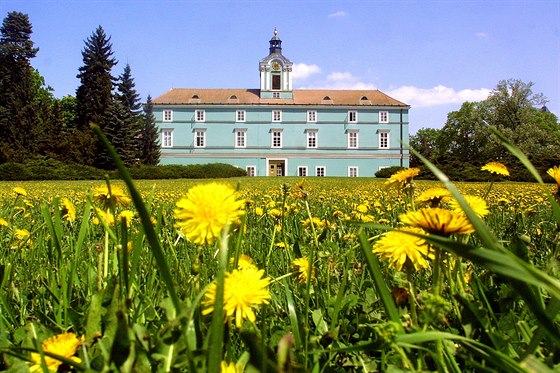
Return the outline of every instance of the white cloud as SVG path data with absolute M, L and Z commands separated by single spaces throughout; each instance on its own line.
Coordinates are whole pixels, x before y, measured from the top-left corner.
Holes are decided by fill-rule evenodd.
M 426 107 L 450 104 L 460 104 L 466 101 L 480 101 L 487 98 L 491 90 L 486 88 L 456 90 L 439 84 L 438 86 L 428 89 L 411 86 L 402 86 L 385 92 L 390 96 L 414 107 Z
M 484 39 L 488 38 L 488 34 L 484 32 L 479 32 L 475 33 L 475 35 L 477 38 Z
M 295 80 L 303 80 L 307 78 L 311 75 L 316 74 L 321 72 L 321 68 L 317 65 L 316 64 L 294 63 L 292 67 L 292 78 Z
M 347 13 L 344 11 L 338 11 L 333 13 L 332 13 L 328 15 L 328 18 L 334 18 L 343 17 L 347 16 Z
M 351 72 L 333 72 L 328 75 L 324 81 L 315 82 L 305 87 L 300 87 L 300 89 L 359 89 L 375 89 L 374 85 L 370 83 L 366 83 L 361 81 L 358 77 L 353 76 Z

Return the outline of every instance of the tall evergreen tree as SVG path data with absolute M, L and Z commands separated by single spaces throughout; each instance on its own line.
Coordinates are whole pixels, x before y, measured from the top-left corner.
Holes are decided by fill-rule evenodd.
M 86 40 L 84 49 L 82 52 L 84 66 L 80 67 L 78 77 L 81 83 L 76 92 L 77 109 L 78 117 L 78 128 L 85 133 L 80 138 L 94 137 L 94 135 L 89 129 L 89 124 L 94 123 L 98 125 L 103 129 L 106 127 L 106 121 L 109 117 L 108 112 L 113 100 L 113 90 L 115 79 L 111 73 L 112 68 L 118 63 L 113 57 L 112 45 L 109 38 L 105 33 L 102 27 L 98 26 L 94 33 Z M 84 149 L 86 153 L 94 154 L 99 153 L 104 151 L 103 147 L 97 140 L 85 141 L 85 143 L 95 144 L 95 149 Z M 94 159 L 87 163 L 99 166 L 104 162 Z
M 130 156 L 129 162 L 133 164 L 138 162 L 142 152 L 142 131 L 143 119 L 141 109 L 140 97 L 135 88 L 135 84 L 132 77 L 130 65 L 126 64 L 123 73 L 119 77 L 117 88 L 117 98 L 126 111 L 126 115 L 123 119 L 122 124 L 126 127 L 119 131 L 119 135 L 124 137 L 115 141 L 123 145 L 123 149 L 117 149 L 117 151 Z
M 141 163 L 148 165 L 158 165 L 160 158 L 160 145 L 158 139 L 158 133 L 155 118 L 153 111 L 153 103 L 150 95 L 148 95 L 146 104 L 144 110 L 144 121 L 142 137 L 142 144 L 143 142 L 142 150 Z
M 34 97 L 36 92 L 35 88 L 34 71 L 30 63 L 30 59 L 36 56 L 38 50 L 31 39 L 32 27 L 28 15 L 18 12 L 9 12 L 4 20 L 0 29 L 0 162 L 24 160 L 36 151 L 33 137 L 29 135 L 34 131 L 35 119 Z
M 110 42 L 110 37 L 107 37 L 102 27 L 98 26 L 94 33 L 86 40 L 84 49 L 82 52 L 84 66 L 80 67 L 78 77 L 81 83 L 76 92 L 76 96 L 78 109 L 78 122 L 80 127 L 86 127 L 92 122 L 97 124 L 103 126 L 103 119 L 111 103 L 113 97 L 112 93 L 115 80 L 111 73 L 112 68 L 118 63 L 113 57 L 112 45 Z

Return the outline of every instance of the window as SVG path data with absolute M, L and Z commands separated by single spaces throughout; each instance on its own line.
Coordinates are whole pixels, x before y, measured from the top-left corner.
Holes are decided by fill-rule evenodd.
M 309 110 L 308 112 L 307 110 L 307 122 L 317 122 L 317 111 L 313 110 Z
M 272 98 L 278 99 L 279 97 L 280 99 L 280 92 L 273 92 L 272 94 Z
M 315 171 L 315 175 L 319 177 L 323 177 L 326 176 L 326 167 L 324 166 L 317 166 Z
M 306 177 L 308 174 L 308 168 L 305 166 L 298 166 L 297 171 L 297 176 L 302 177 Z
M 271 134 L 272 138 L 272 147 L 275 148 L 281 148 L 282 146 L 282 130 L 274 129 L 276 130 L 272 130 Z
M 379 114 L 379 123 L 389 123 L 389 113 L 386 111 L 380 111 Z
M 196 110 L 195 113 L 195 121 L 198 122 L 204 122 L 205 120 L 205 111 L 203 110 Z
M 161 147 L 167 148 L 172 147 L 173 147 L 173 130 L 171 129 L 163 129 L 161 132 Z
M 163 113 L 163 121 L 166 122 L 171 122 L 173 119 L 173 111 L 171 110 L 164 110 Z
M 282 117 L 282 113 L 281 110 L 273 110 L 272 113 L 272 122 L 281 122 Z
M 354 130 L 355 131 L 349 131 L 347 132 L 348 148 L 352 148 L 355 149 L 359 147 L 359 141 L 358 136 L 359 132 Z
M 246 169 L 247 176 L 256 176 L 256 166 L 247 166 Z
M 306 130 L 307 136 L 307 148 L 317 148 L 317 144 L 318 134 L 317 130 Z
M 194 146 L 198 148 L 201 148 L 206 146 L 206 142 L 205 140 L 206 134 L 206 130 L 204 129 L 196 129 L 195 131 Z
M 357 123 L 358 121 L 358 112 L 356 111 L 348 111 L 348 122 L 351 123 Z
M 389 148 L 390 139 L 389 135 L 390 135 L 389 131 L 380 131 L 379 130 L 378 135 L 379 148 Z
M 273 74 L 272 77 L 272 89 L 275 90 L 280 90 L 281 88 L 281 75 L 279 74 Z
M 348 177 L 358 177 L 358 167 L 354 166 L 349 166 L 348 169 Z
M 236 122 L 245 122 L 246 118 L 246 114 L 245 110 L 237 110 L 236 113 Z
M 246 146 L 246 129 L 236 129 L 235 132 L 235 147 L 238 148 L 245 148 Z

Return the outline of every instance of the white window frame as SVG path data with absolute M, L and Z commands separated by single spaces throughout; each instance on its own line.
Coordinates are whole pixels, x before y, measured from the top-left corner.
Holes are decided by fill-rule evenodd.
M 309 148 L 314 148 L 314 149 L 318 147 L 318 130 L 313 130 L 309 129 L 307 130 L 306 131 L 306 147 Z
M 161 147 L 164 148 L 169 148 L 173 147 L 173 129 L 162 129 L 161 132 Z
M 317 121 L 317 111 L 315 110 L 308 110 L 307 113 L 307 122 L 310 123 L 316 123 Z
M 172 122 L 173 120 L 173 110 L 163 110 L 162 117 L 162 121 L 165 122 Z
M 379 123 L 389 123 L 389 112 L 387 111 L 380 111 L 379 114 Z
M 348 113 L 348 123 L 358 123 L 358 111 L 354 110 L 349 110 Z
M 282 148 L 283 146 L 283 130 L 281 129 L 272 129 L 271 132 L 271 148 Z M 275 143 L 277 142 L 278 144 Z
M 271 121 L 274 122 L 281 122 L 282 120 L 282 111 L 280 110 L 272 110 L 271 117 Z
M 205 148 L 206 146 L 206 129 L 195 129 L 194 132 L 194 147 L 197 148 Z M 199 139 L 201 140 L 202 144 L 200 144 Z
M 246 132 L 247 134 L 247 129 L 235 129 L 235 148 L 246 148 L 247 144 L 247 139 Z
M 350 149 L 358 149 L 359 147 L 359 131 L 355 130 L 351 130 L 347 131 L 347 148 Z M 352 136 L 355 135 L 355 145 L 352 144 Z
M 280 97 L 280 92 L 272 92 L 272 98 L 277 99 L 281 98 Z
M 325 177 L 326 175 L 326 166 L 316 166 L 315 169 L 315 176 L 321 177 Z
M 195 122 L 205 122 L 205 110 L 200 109 L 196 109 L 198 110 L 195 110 Z
M 248 165 L 247 167 L 246 165 L 246 170 L 247 176 L 254 177 L 252 176 L 257 176 L 257 173 L 256 166 L 252 165 Z
M 307 177 L 308 175 L 308 167 L 306 166 L 298 166 L 297 169 L 297 176 L 302 177 Z
M 359 168 L 356 166 L 348 166 L 348 177 L 359 177 Z
M 390 131 L 388 130 L 379 130 L 378 133 L 378 147 L 381 149 L 389 149 L 390 147 Z
M 246 120 L 246 111 L 244 110 L 237 110 L 236 113 L 236 122 L 245 122 Z

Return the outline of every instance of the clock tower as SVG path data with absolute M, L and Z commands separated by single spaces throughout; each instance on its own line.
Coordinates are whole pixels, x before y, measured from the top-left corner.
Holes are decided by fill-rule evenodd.
M 260 97 L 274 99 L 293 99 L 292 86 L 292 62 L 282 55 L 282 42 L 278 36 L 277 30 L 275 28 L 274 35 L 270 40 L 269 55 L 261 60 L 259 64 L 260 78 Z

